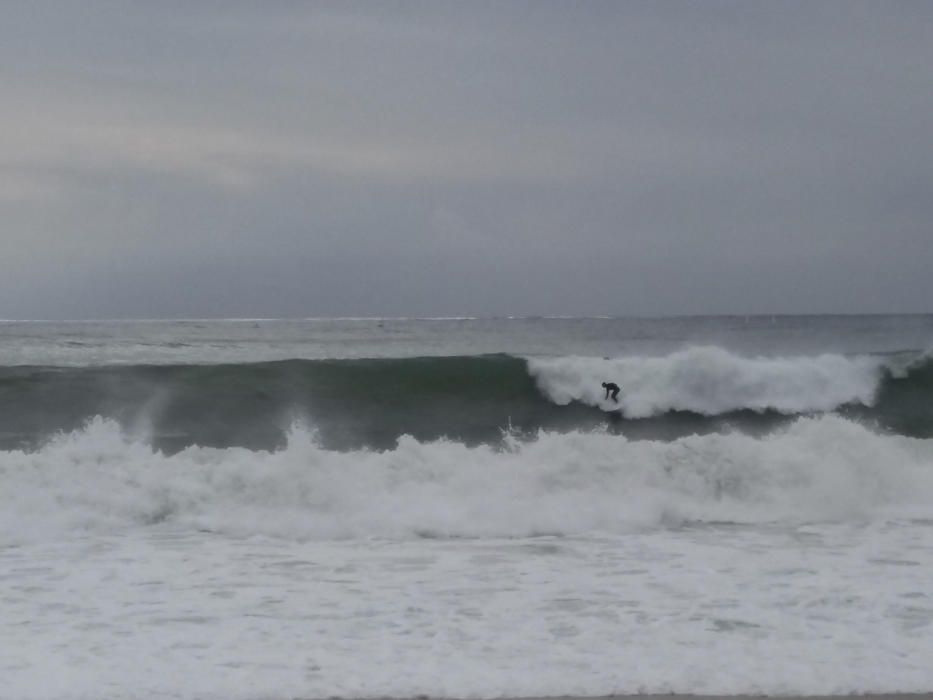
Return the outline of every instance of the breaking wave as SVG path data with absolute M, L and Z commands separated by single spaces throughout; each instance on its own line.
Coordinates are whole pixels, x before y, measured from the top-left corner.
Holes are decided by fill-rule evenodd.
M 700 523 L 744 523 L 933 517 L 933 441 L 879 434 L 837 415 L 801 419 L 761 439 L 737 433 L 686 437 L 671 441 L 632 440 L 603 432 L 542 433 L 528 440 L 507 437 L 502 447 L 470 446 L 447 440 L 424 442 L 404 436 L 392 450 L 329 451 L 317 444 L 312 431 L 294 425 L 283 448 L 275 451 L 191 447 L 170 456 L 128 436 L 116 423 L 98 418 L 76 432 L 58 436 L 36 452 L 0 451 L 0 537 L 7 542 L 85 532 L 101 533 L 158 526 L 221 532 L 240 536 L 263 535 L 303 539 L 450 537 L 512 537 L 654 530 Z
M 503 430 L 530 436 L 541 430 L 560 433 L 604 429 L 632 438 L 669 440 L 694 434 L 734 431 L 760 436 L 787 425 L 798 417 L 834 413 L 894 434 L 933 438 L 933 357 L 912 355 L 856 356 L 743 357 L 715 347 L 698 347 L 661 357 L 584 358 L 572 357 L 526 359 L 505 355 L 348 360 L 295 360 L 247 364 L 0 368 L 0 449 L 38 450 L 52 434 L 77 430 L 95 415 L 117 422 L 126 432 L 170 453 L 189 447 L 243 447 L 268 450 L 284 448 L 289 427 L 297 420 L 314 425 L 322 448 L 334 450 L 391 449 L 405 434 L 423 442 L 447 439 L 471 446 L 501 444 Z M 619 404 L 605 401 L 601 383 L 612 380 L 622 386 Z
M 571 357 L 531 360 L 529 366 L 542 391 L 555 403 L 563 405 L 576 401 L 606 409 L 616 408 L 613 402 L 605 399 L 601 384 L 610 377 L 624 388 L 619 405 L 626 416 L 637 418 L 654 416 L 671 411 L 688 411 L 703 415 L 714 415 L 744 409 L 792 414 L 832 410 L 848 403 L 871 405 L 885 370 L 884 358 L 863 356 L 851 358 L 840 355 L 826 354 L 817 356 L 744 358 L 717 347 L 699 347 L 686 350 L 664 357 L 589 358 Z

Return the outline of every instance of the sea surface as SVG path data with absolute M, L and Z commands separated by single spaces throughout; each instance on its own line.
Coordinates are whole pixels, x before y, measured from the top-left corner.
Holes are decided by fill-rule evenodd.
M 933 315 L 904 316 L 773 316 L 645 319 L 511 318 L 0 322 L 0 697 L 13 699 L 258 699 L 446 696 L 464 698 L 626 693 L 847 693 L 933 691 Z M 622 386 L 618 404 L 605 397 L 606 380 Z

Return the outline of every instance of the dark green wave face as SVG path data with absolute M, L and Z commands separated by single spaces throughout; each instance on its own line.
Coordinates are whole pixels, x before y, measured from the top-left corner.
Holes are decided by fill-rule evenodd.
M 913 437 L 928 438 L 933 437 L 933 357 L 926 356 L 920 358 L 901 372 L 887 372 L 876 394 L 874 405 L 870 407 L 854 406 L 844 407 L 841 412 L 846 415 L 874 423 L 884 430 Z
M 296 418 L 314 426 L 323 445 L 330 448 L 391 447 L 400 435 L 409 434 L 421 439 L 451 438 L 473 443 L 497 441 L 508 426 L 560 429 L 601 421 L 601 413 L 595 409 L 561 410 L 538 393 L 523 360 L 503 355 L 472 357 L 359 360 L 301 360 L 253 364 L 74 368 L 0 368 L 0 420 L 3 448 L 32 447 L 52 432 L 74 430 L 96 414 L 119 421 L 127 430 L 139 432 L 164 449 L 174 450 L 190 445 L 271 449 L 283 445 L 285 432 Z
M 530 434 L 540 429 L 562 431 L 607 428 L 633 438 L 672 439 L 688 434 L 735 429 L 759 435 L 796 418 L 776 413 L 741 410 L 709 417 L 678 410 L 638 421 L 575 402 L 560 407 L 541 394 L 523 359 L 506 355 L 358 360 L 299 360 L 251 364 L 93 367 L 84 368 L 0 367 L 0 449 L 33 449 L 55 432 L 76 430 L 95 415 L 116 420 L 130 433 L 170 452 L 192 445 L 273 449 L 283 446 L 287 429 L 297 419 L 316 428 L 321 445 L 327 449 L 389 448 L 405 433 L 423 441 L 447 437 L 470 445 L 499 442 L 507 429 Z M 896 433 L 919 437 L 933 437 L 933 360 L 923 358 L 900 376 L 885 374 L 872 406 L 842 406 L 838 412 Z

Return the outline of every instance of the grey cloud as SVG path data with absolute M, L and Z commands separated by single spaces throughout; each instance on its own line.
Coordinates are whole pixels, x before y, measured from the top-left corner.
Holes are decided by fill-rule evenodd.
M 931 295 L 933 156 L 933 13 L 926 3 L 394 3 L 178 3 L 8 4 L 3 9 L 0 49 L 5 90 L 0 102 L 0 204 L 7 253 L 0 257 L 0 317 L 393 314 L 597 314 L 926 310 Z

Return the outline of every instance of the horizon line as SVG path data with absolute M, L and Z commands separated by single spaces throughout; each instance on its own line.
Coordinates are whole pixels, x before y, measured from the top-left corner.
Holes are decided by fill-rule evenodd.
M 161 323 L 184 322 L 216 322 L 249 323 L 289 321 L 293 322 L 338 321 L 476 321 L 501 320 L 658 320 L 696 318 L 766 318 L 809 317 L 932 316 L 933 311 L 911 311 L 907 312 L 798 312 L 710 313 L 634 314 L 610 315 L 545 315 L 537 314 L 515 315 L 387 316 L 306 316 L 233 317 L 220 316 L 188 317 L 183 316 L 129 317 L 39 318 L 0 318 L 0 323 Z

